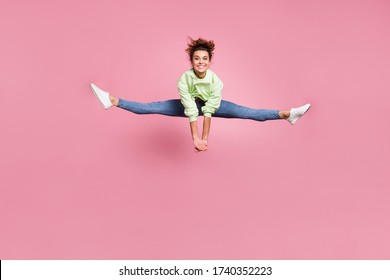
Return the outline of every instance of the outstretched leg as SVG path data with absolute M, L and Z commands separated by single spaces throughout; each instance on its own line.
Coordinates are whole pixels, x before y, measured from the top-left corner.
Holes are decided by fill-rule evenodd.
M 147 103 L 142 103 L 115 98 L 119 100 L 113 100 L 113 104 L 118 107 L 137 114 L 159 114 L 169 116 L 176 116 L 185 117 L 184 108 L 179 99 L 174 99 L 170 100 L 153 102 Z
M 284 119 L 289 117 L 289 111 L 270 110 L 266 109 L 255 109 L 239 105 L 229 101 L 222 100 L 219 108 L 214 115 L 215 117 L 230 118 L 250 119 L 258 121 L 274 120 L 279 119 Z
M 91 84 L 91 89 L 105 109 L 109 109 L 110 107 L 115 106 L 137 114 L 160 114 L 170 116 L 178 116 L 185 117 L 184 111 L 184 107 L 179 99 L 146 103 L 142 103 L 121 99 L 111 95 L 108 92 L 104 91 L 93 84 Z
M 292 108 L 291 110 L 279 110 L 259 109 L 255 109 L 239 105 L 229 101 L 222 100 L 220 107 L 214 115 L 215 117 L 230 118 L 253 119 L 251 120 L 262 121 L 284 119 L 288 121 L 293 125 L 307 112 L 311 105 L 309 104 L 296 108 Z

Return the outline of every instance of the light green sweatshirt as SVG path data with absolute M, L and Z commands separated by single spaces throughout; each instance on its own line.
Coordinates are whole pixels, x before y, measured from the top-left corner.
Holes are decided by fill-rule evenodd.
M 223 86 L 222 82 L 215 73 L 208 69 L 205 77 L 201 79 L 197 77 L 192 68 L 183 74 L 178 81 L 178 88 L 181 98 L 181 102 L 186 110 L 184 112 L 186 116 L 188 116 L 190 122 L 196 121 L 199 114 L 197 106 L 195 102 L 195 98 L 199 98 L 204 101 L 205 101 L 205 105 L 201 109 L 205 117 L 209 117 L 216 112 L 220 105 L 222 96 L 221 94 Z

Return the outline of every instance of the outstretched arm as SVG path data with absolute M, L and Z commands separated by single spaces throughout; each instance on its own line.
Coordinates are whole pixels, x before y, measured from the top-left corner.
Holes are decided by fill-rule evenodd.
M 203 137 L 205 135 L 205 131 L 203 126 L 203 135 L 201 140 L 198 135 L 198 128 L 197 121 L 192 121 L 194 122 L 190 122 L 190 125 L 191 133 L 195 149 L 196 152 L 203 151 L 207 151 L 207 140 L 204 140 Z M 208 136 L 208 131 L 207 133 L 207 138 Z M 209 125 L 208 127 L 210 127 Z

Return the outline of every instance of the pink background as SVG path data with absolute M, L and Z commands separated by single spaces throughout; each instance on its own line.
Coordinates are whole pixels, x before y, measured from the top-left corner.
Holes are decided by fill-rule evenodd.
M 390 2 L 385 0 L 349 1 L 345 0 L 325 1 L 143 1 L 95 0 L 41 1 L 0 0 L 0 108 L 1 130 L 0 160 L 1 176 L 0 199 L 0 259 L 390 259 L 389 95 L 390 91 Z M 176 81 L 190 66 L 184 51 L 188 34 L 193 37 L 203 36 L 216 42 L 215 58 L 211 67 L 225 83 L 224 98 L 244 105 L 280 109 L 311 102 L 313 106 L 306 116 L 293 127 L 284 121 L 260 122 L 240 120 L 213 119 L 208 152 L 197 154 L 193 152 L 187 119 L 158 116 L 140 116 L 115 108 L 105 112 L 89 90 L 89 83 L 93 82 L 120 97 L 140 101 L 151 101 L 178 98 Z

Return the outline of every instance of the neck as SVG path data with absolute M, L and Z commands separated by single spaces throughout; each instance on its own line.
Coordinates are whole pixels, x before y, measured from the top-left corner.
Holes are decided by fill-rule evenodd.
M 207 70 L 205 72 L 201 73 L 199 73 L 193 69 L 193 71 L 198 78 L 202 79 L 206 76 Z

